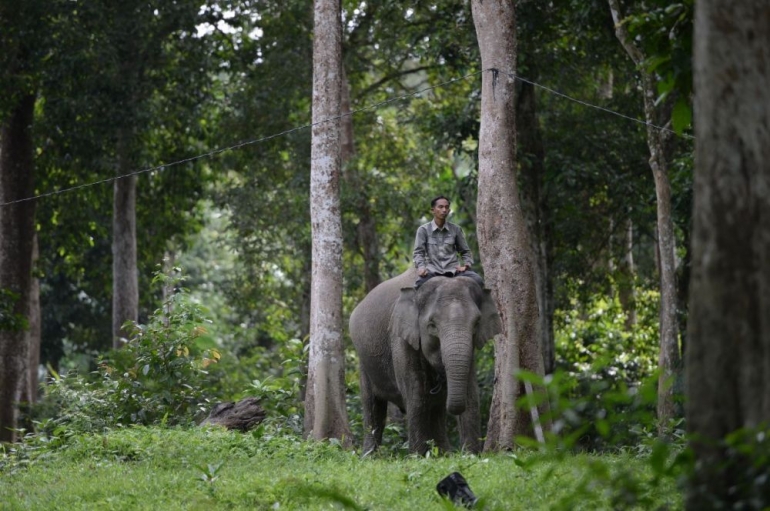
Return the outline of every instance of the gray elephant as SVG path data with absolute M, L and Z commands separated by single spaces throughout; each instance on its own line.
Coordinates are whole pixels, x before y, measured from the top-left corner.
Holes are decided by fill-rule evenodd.
M 501 331 L 500 320 L 490 292 L 468 277 L 434 277 L 415 290 L 416 271 L 411 269 L 383 283 L 370 292 L 353 311 L 350 320 L 350 334 L 359 357 L 365 453 L 375 450 L 382 441 L 388 402 L 392 402 L 406 414 L 410 452 L 424 453 L 429 447 L 429 440 L 442 450 L 449 450 L 450 445 L 447 433 L 447 413 L 457 416 L 462 447 L 474 453 L 481 450 L 479 394 L 475 371 L 474 351 Z

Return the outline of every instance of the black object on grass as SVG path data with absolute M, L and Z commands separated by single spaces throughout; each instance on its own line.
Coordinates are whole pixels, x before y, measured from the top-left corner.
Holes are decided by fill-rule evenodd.
M 471 490 L 463 476 L 458 472 L 454 472 L 439 482 L 437 486 L 437 490 L 439 494 L 448 498 L 455 504 L 460 504 L 468 508 L 472 507 L 478 500 Z

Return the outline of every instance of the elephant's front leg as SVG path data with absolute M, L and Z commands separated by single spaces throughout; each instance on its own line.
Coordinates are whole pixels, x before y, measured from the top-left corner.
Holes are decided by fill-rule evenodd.
M 438 447 L 441 452 L 448 452 L 451 447 L 448 437 L 446 415 L 443 403 L 432 402 L 428 399 L 408 407 L 407 414 L 409 445 L 410 452 L 424 454 L 433 446 Z
M 428 369 L 424 370 L 416 374 L 407 384 L 407 416 L 410 452 L 424 454 L 433 446 L 437 447 L 443 452 L 447 452 L 451 449 L 447 429 L 446 397 L 447 393 L 444 385 L 439 386 L 436 380 L 427 373 Z
M 461 449 L 465 450 L 472 453 L 480 453 L 482 448 L 480 414 L 480 405 L 478 385 L 475 372 L 475 367 L 472 366 L 467 388 L 467 403 L 466 410 L 456 418 L 460 435 Z
M 383 435 L 386 419 L 388 401 L 377 398 L 375 395 L 370 381 L 363 369 L 360 370 L 360 379 L 362 406 L 364 434 L 363 451 L 364 456 L 376 450 L 382 442 Z

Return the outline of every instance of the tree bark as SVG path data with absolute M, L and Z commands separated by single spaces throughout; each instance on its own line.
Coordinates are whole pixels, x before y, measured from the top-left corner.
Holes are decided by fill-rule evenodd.
M 620 261 L 619 268 L 618 291 L 618 298 L 626 318 L 624 324 L 626 330 L 631 332 L 637 321 L 635 283 L 635 268 L 633 256 L 633 240 L 634 234 L 633 221 L 629 217 L 626 221 L 626 227 L 624 230 L 624 241 L 623 256 Z
M 113 347 L 117 349 L 123 345 L 121 339 L 129 336 L 123 328 L 125 321 L 138 321 L 139 294 L 137 261 L 136 214 L 136 175 L 116 179 L 114 183 L 113 222 L 113 241 L 112 245 L 113 265 L 113 306 L 112 315 Z M 121 131 L 118 150 L 118 175 L 127 175 L 131 170 L 127 146 L 129 144 L 128 135 Z
M 341 64 L 341 126 L 341 163 L 346 184 L 355 198 L 355 209 L 359 219 L 356 229 L 356 238 L 357 250 L 362 254 L 364 265 L 364 285 L 367 293 L 381 283 L 379 264 L 379 246 L 375 218 L 372 212 L 366 187 L 360 175 L 360 171 L 349 164 L 356 154 L 352 115 L 350 115 L 351 109 L 350 88 L 344 66 Z
M 339 116 L 341 97 L 341 37 L 342 33 L 340 4 L 338 0 L 316 0 L 314 4 L 313 83 L 311 174 L 312 272 L 311 297 L 310 346 L 307 390 L 305 404 L 305 433 L 315 439 L 336 438 L 349 445 L 351 441 L 345 401 L 344 358 L 342 328 L 342 237 L 340 195 L 341 160 L 340 155 L 340 119 L 325 121 Z
M 39 382 L 38 370 L 40 363 L 41 344 L 42 324 L 40 300 L 40 280 L 37 276 L 33 275 L 30 282 L 29 328 L 27 332 L 29 352 L 28 363 L 28 388 L 22 400 L 32 404 L 37 403 Z M 33 244 L 32 265 L 33 273 L 39 257 L 38 237 L 36 231 L 33 236 Z
M 536 255 L 537 270 L 536 277 L 536 284 L 540 314 L 540 332 L 545 374 L 553 373 L 555 363 L 555 343 L 553 325 L 554 306 L 553 301 L 553 284 L 550 272 L 550 235 L 548 227 L 549 223 L 543 188 L 545 176 L 545 152 L 537 112 L 537 98 L 533 84 L 522 82 L 516 104 L 516 121 L 519 149 L 518 154 L 524 159 L 518 163 L 521 173 L 520 180 L 522 187 L 521 200 L 531 235 L 532 253 Z
M 694 49 L 695 131 L 694 223 L 688 347 L 686 354 L 686 415 L 690 441 L 696 460 L 694 476 L 689 480 L 686 509 L 764 509 L 770 506 L 770 489 L 766 459 L 752 478 L 746 478 L 753 466 L 745 457 L 753 454 L 726 448 L 724 438 L 742 429 L 763 428 L 765 438 L 770 420 L 770 214 L 770 38 L 770 7 L 765 0 L 736 0 L 728 3 L 715 0 L 700 0 L 696 3 Z
M 11 313 L 28 319 L 32 278 L 32 260 L 34 231 L 35 201 L 26 201 L 0 207 L 0 288 L 9 290 L 19 296 Z M 22 96 L 0 127 L 0 204 L 34 196 L 34 148 L 32 129 L 36 97 L 32 93 Z M 0 442 L 12 442 L 16 440 L 15 430 L 18 426 L 18 407 L 22 395 L 28 387 L 28 333 L 23 330 L 0 331 Z
M 644 55 L 634 43 L 623 24 L 618 0 L 608 0 L 618 39 L 629 56 L 639 69 L 642 82 L 645 118 L 647 125 L 647 141 L 650 152 L 649 162 L 654 178 L 656 193 L 658 244 L 660 263 L 660 317 L 659 326 L 660 340 L 657 414 L 660 434 L 666 430 L 669 422 L 676 414 L 674 383 L 677 373 L 681 368 L 676 302 L 675 234 L 671 210 L 671 191 L 665 147 L 668 133 L 653 126 L 657 121 L 659 110 L 656 106 L 656 78 L 644 69 Z
M 536 285 L 536 268 L 527 226 L 520 202 L 516 179 L 515 122 L 515 100 L 516 40 L 514 2 L 510 0 L 472 0 L 472 9 L 482 63 L 481 125 L 479 139 L 479 187 L 477 209 L 479 246 L 485 269 L 486 283 L 491 289 L 501 315 L 503 333 L 495 338 L 495 382 L 485 450 L 512 449 L 519 422 L 526 419 L 527 414 L 518 414 L 515 405 L 519 390 L 515 374 L 519 367 L 543 375 L 543 362 L 539 340 L 539 316 Z

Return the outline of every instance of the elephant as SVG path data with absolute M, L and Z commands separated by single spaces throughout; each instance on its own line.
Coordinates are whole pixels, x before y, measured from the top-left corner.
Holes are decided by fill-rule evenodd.
M 475 372 L 474 352 L 501 331 L 500 318 L 490 293 L 469 277 L 434 277 L 415 290 L 416 270 L 412 268 L 378 285 L 356 306 L 349 319 L 349 332 L 359 359 L 364 432 L 363 453 L 373 452 L 381 443 L 386 419 L 388 402 L 394 403 L 406 416 L 410 452 L 424 454 L 432 443 L 444 452 L 450 449 L 447 427 L 447 413 L 457 417 L 462 448 L 475 453 L 481 450 L 481 427 L 478 385 Z

